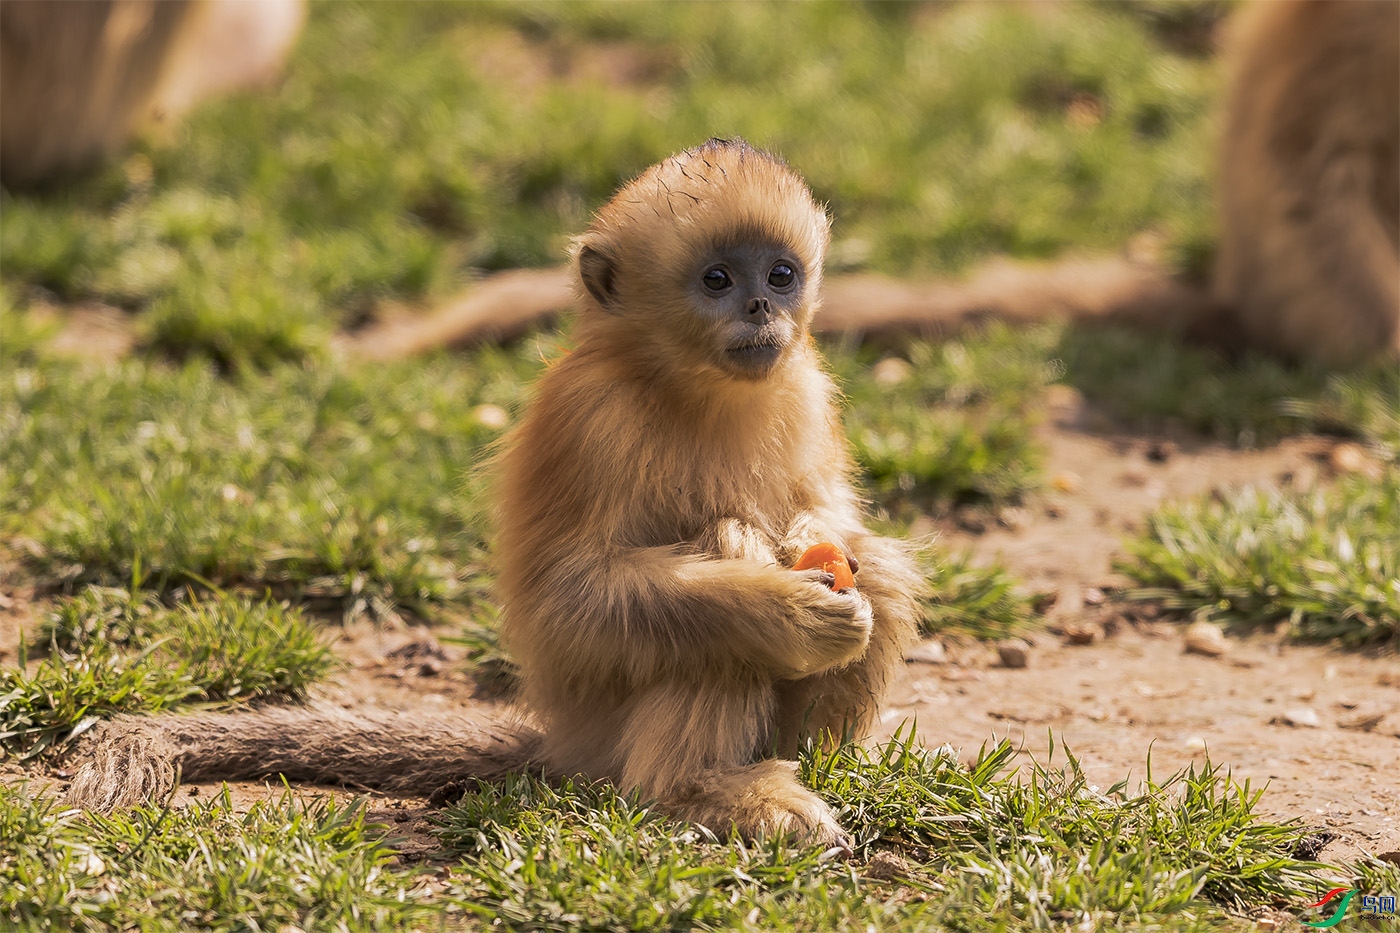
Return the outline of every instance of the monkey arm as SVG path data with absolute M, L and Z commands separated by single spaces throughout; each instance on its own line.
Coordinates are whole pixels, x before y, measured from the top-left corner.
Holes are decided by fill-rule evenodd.
M 517 639 L 527 646 L 545 644 L 552 655 L 570 658 L 569 667 L 596 670 L 621 668 L 632 682 L 750 669 L 769 677 L 796 678 L 849 661 L 864 650 L 871 628 L 870 604 L 858 595 L 833 593 L 810 572 L 797 572 L 752 560 L 703 558 L 663 546 L 614 552 L 606 560 L 582 565 L 553 565 L 552 578 L 536 589 L 529 606 L 507 607 L 519 626 L 527 616 L 540 628 L 537 639 Z

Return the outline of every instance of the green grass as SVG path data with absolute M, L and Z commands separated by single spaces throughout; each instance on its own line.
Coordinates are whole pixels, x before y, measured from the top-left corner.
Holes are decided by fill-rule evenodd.
M 367 368 L 354 373 L 329 366 L 279 367 L 275 372 L 230 382 L 199 363 L 172 369 L 133 361 L 106 368 L 44 362 L 5 368 L 0 409 L 0 535 L 23 542 L 25 566 L 45 585 L 124 584 L 139 564 L 148 587 L 167 591 L 193 582 L 265 590 L 331 603 L 349 613 L 399 605 L 427 613 L 449 600 L 470 600 L 480 567 L 483 526 L 476 497 L 459 494 L 459 487 L 498 432 L 475 415 L 478 403 L 514 408 L 527 375 L 538 365 L 521 355 L 485 351 L 466 365 L 453 360 Z
M 246 700 L 270 697 L 299 697 L 335 663 L 319 632 L 296 610 L 275 603 L 219 594 L 164 607 L 148 595 L 89 589 L 77 598 L 58 602 L 43 625 L 49 654 L 30 671 L 22 652 L 19 667 L 0 667 L 0 758 L 8 751 L 26 760 L 63 745 L 103 718 L 116 713 L 163 711 L 181 703 Z
M 1160 601 L 1170 608 L 1206 617 L 1217 617 L 1246 626 L 1283 622 L 1296 637 L 1349 644 L 1400 643 L 1400 471 L 1388 470 L 1379 483 L 1355 478 L 1330 491 L 1285 494 L 1246 489 L 1225 499 L 1167 506 L 1153 516 L 1143 537 L 1129 544 L 1133 559 L 1122 567 L 1142 584 L 1133 597 Z
M 1323 432 L 1357 437 L 1371 444 L 1384 459 L 1400 460 L 1400 368 L 1386 362 L 1351 372 L 1329 371 L 1318 366 L 1285 364 L 1255 352 L 1227 362 L 1216 352 L 1117 328 L 1085 326 L 1063 330 L 1054 352 L 1063 365 L 1063 380 L 1126 425 L 1145 429 L 1176 428 L 1230 444 L 1249 447 L 1268 445 L 1283 437 L 1306 432 Z
M 803 779 L 831 801 L 856 840 L 856 859 L 849 864 L 817 851 L 718 839 L 699 829 L 667 820 L 605 786 L 572 783 L 557 789 L 528 778 L 469 794 L 439 817 L 444 845 L 463 856 L 458 892 L 476 906 L 482 919 L 513 929 L 828 929 L 870 924 L 887 929 L 1041 929 L 1063 924 L 1102 928 L 1205 928 L 1264 905 L 1294 903 L 1320 883 L 1318 867 L 1288 854 L 1306 832 L 1299 824 L 1274 824 L 1253 813 L 1259 794 L 1208 765 L 1130 791 L 1125 783 L 1102 790 L 1089 786 L 1071 755 L 1063 767 L 1035 770 L 1029 780 L 1006 773 L 1015 751 L 1008 742 L 988 749 L 968 768 L 951 751 L 927 751 L 902 736 L 872 750 L 809 751 L 800 762 Z M 898 877 L 877 880 L 872 869 L 879 853 L 900 858 Z
M 1172 27 L 1116 5 L 1075 5 L 1038 10 L 994 4 L 932 9 L 881 4 L 750 4 L 332 3 L 318 5 L 282 81 L 272 91 L 211 102 L 179 126 L 80 184 L 56 192 L 0 194 L 0 272 L 21 304 L 48 292 L 64 301 L 96 299 L 136 313 L 143 346 L 175 357 L 200 356 L 232 369 L 318 356 L 332 330 L 362 321 L 383 299 L 430 300 L 460 285 L 471 270 L 552 264 L 563 259 L 565 241 L 622 182 L 656 160 L 710 137 L 740 134 L 786 155 L 838 218 L 832 265 L 904 273 L 948 272 L 991 254 L 1046 257 L 1067 249 L 1113 249 L 1143 230 L 1199 239 L 1209 227 L 1209 116 L 1220 79 L 1211 59 L 1173 51 Z
M 606 785 L 572 782 L 555 787 L 526 776 L 469 793 L 437 816 L 441 870 L 430 876 L 395 861 L 386 828 L 367 823 L 361 805 L 282 798 L 237 814 L 226 795 L 172 809 L 144 806 L 116 816 L 82 818 L 18 787 L 0 787 L 0 919 L 23 929 L 271 930 L 289 922 L 305 929 L 429 929 L 479 925 L 526 930 L 751 929 L 802 930 L 874 926 L 878 929 L 1032 930 L 1083 926 L 1098 929 L 1247 929 L 1260 908 L 1299 908 L 1341 875 L 1290 854 L 1309 831 L 1297 822 L 1275 823 L 1255 813 L 1259 793 L 1209 764 L 1130 788 L 1126 782 L 1103 789 L 1088 784 L 1074 758 L 1018 776 L 1008 771 L 1016 752 L 1008 742 L 984 749 L 976 762 L 964 766 L 950 750 L 923 750 L 905 734 L 873 749 L 807 750 L 800 762 L 800 777 L 830 801 L 856 841 L 853 861 L 774 840 L 746 843 L 668 819 Z M 1393 866 L 1371 861 L 1355 869 L 1368 891 L 1393 879 Z
M 236 813 L 226 795 L 171 810 L 146 806 L 110 818 L 60 810 L 51 799 L 27 796 L 23 788 L 0 788 L 0 927 L 29 931 L 141 929 L 145 931 L 368 930 L 441 929 L 442 914 L 425 907 L 419 873 L 392 868 L 393 850 L 384 837 L 385 827 L 366 822 L 362 803 L 338 804 L 331 800 L 305 802 L 286 794 L 279 801 L 254 804 L 246 813 Z
M 998 324 L 941 344 L 911 341 L 894 360 L 906 359 L 903 379 L 877 380 L 875 351 L 844 352 L 834 347 L 830 359 L 847 395 L 846 430 L 875 499 L 894 510 L 960 502 L 1015 500 L 1037 484 L 1040 453 L 1031 436 L 1039 393 L 1057 377 L 1048 353 L 1055 331 L 1045 328 L 1016 332 Z
M 933 591 L 931 599 L 925 603 L 920 629 L 925 636 L 941 633 L 964 634 L 986 639 L 999 639 L 1033 628 L 1036 616 L 1033 595 L 1024 591 L 1017 578 L 1000 565 L 984 566 L 973 565 L 970 554 L 937 554 L 933 560 L 933 566 L 928 579 Z

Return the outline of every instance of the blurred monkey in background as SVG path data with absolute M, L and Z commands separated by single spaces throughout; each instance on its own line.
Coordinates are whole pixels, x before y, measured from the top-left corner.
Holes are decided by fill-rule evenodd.
M 176 118 L 199 100 L 222 91 L 263 82 L 275 74 L 294 43 L 305 19 L 305 0 L 6 0 L 0 4 L 0 180 L 8 187 L 22 187 L 86 168 L 114 153 L 149 122 Z
M 1219 186 L 1222 232 L 1215 276 L 1216 295 L 1235 318 L 1244 341 L 1294 358 L 1307 358 L 1334 365 L 1356 362 L 1375 355 L 1400 353 L 1400 1 L 1270 0 L 1249 5 L 1237 16 L 1227 57 L 1232 67 Z

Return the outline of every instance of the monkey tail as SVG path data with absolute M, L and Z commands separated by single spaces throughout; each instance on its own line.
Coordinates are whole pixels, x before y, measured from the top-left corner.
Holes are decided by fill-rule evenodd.
M 177 775 L 191 781 L 257 779 L 279 774 L 291 781 L 335 784 L 425 796 L 461 782 L 492 781 L 540 767 L 541 734 L 514 715 L 493 711 L 470 715 L 441 716 L 428 720 L 419 715 L 380 710 L 351 712 L 325 703 L 306 707 L 268 707 L 244 713 L 153 717 L 121 716 L 101 725 L 84 743 L 87 753 L 75 773 L 66 798 L 69 806 L 101 812 L 161 799 L 173 788 Z

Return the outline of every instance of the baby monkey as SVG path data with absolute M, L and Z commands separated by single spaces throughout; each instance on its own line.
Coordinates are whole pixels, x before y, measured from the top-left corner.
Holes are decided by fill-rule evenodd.
M 117 722 L 74 782 L 71 797 L 79 806 L 116 806 L 166 785 L 170 758 L 190 777 L 247 777 L 275 773 L 423 793 L 446 783 L 526 768 L 605 779 L 654 799 L 663 811 L 723 833 L 732 826 L 747 837 L 784 834 L 831 847 L 848 843 L 828 806 L 797 781 L 793 757 L 806 737 L 866 736 L 917 623 L 924 582 L 905 545 L 865 530 L 834 393 L 808 329 L 818 304 L 829 220 L 800 177 L 778 159 L 739 140 L 712 140 L 654 166 L 620 190 L 573 246 L 580 287 L 574 349 L 544 372 L 531 409 L 495 459 L 497 584 L 503 639 L 519 666 L 525 724 L 466 719 L 420 726 L 317 708 Z M 808 546 L 836 543 L 858 571 L 856 589 L 833 592 L 831 574 L 790 569 Z

